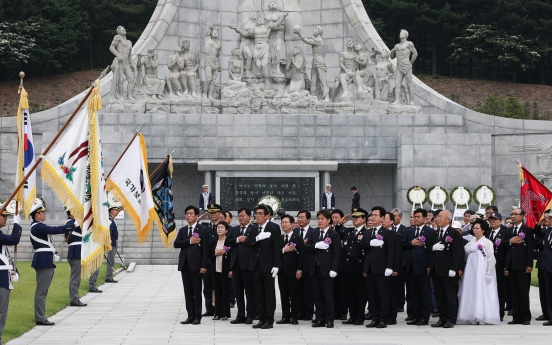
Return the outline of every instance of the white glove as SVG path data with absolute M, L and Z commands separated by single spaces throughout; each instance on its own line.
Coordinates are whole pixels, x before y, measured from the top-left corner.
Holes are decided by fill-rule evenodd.
M 256 240 L 259 241 L 261 241 L 267 239 L 271 236 L 271 233 L 269 232 L 262 232 L 257 236 Z
M 491 282 L 491 277 L 492 279 L 491 275 L 486 275 L 485 278 L 486 284 L 490 284 Z
M 337 272 L 336 272 L 332 270 L 329 272 L 329 274 L 331 278 L 335 278 L 337 276 Z
M 16 272 L 11 272 L 11 274 L 10 278 L 12 282 L 17 282 L 19 278 L 19 274 Z
M 53 259 L 53 261 L 54 263 L 59 261 L 60 260 L 60 256 L 58 254 L 54 254 Z
M 328 244 L 323 241 L 320 241 L 315 244 L 315 248 L 318 249 L 325 250 L 329 248 L 329 244 Z
M 445 245 L 441 243 L 438 243 L 433 246 L 433 251 L 443 251 L 445 247 Z
M 13 223 L 16 224 L 20 224 L 21 220 L 21 218 L 19 214 L 15 214 L 13 217 Z
M 386 278 L 387 276 L 391 276 L 393 272 L 393 270 L 388 268 L 386 268 L 385 273 Z
M 449 277 L 455 277 L 456 275 L 456 271 L 450 270 L 449 271 Z
M 271 271 L 273 279 L 274 278 L 277 276 L 279 269 L 278 267 L 273 267 Z
M 373 247 L 379 247 L 383 245 L 384 243 L 384 241 L 383 240 L 373 239 L 370 242 L 370 246 Z
M 77 220 L 74 221 L 74 227 L 76 227 L 74 228 L 79 227 L 79 224 Z

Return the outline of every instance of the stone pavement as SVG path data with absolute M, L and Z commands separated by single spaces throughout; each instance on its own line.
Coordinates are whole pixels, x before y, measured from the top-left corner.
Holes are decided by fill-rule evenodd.
M 36 327 L 21 337 L 12 341 L 7 345 L 40 344 L 88 344 L 92 345 L 105 344 L 258 344 L 348 344 L 352 343 L 407 344 L 505 344 L 526 344 L 533 343 L 550 344 L 552 337 L 552 327 L 543 327 L 541 322 L 532 321 L 531 326 L 507 325 L 510 316 L 501 325 L 489 326 L 484 325 L 472 326 L 458 325 L 452 329 L 433 329 L 429 326 L 407 326 L 404 321 L 405 313 L 399 313 L 399 324 L 383 329 L 367 329 L 362 326 L 342 325 L 339 320 L 334 329 L 312 328 L 309 322 L 301 321 L 299 326 L 277 325 L 272 330 L 254 330 L 248 325 L 232 325 L 227 321 L 212 321 L 210 317 L 202 319 L 202 324 L 198 326 L 179 324 L 187 317 L 180 274 L 174 265 L 159 266 L 137 266 L 133 273 L 123 272 L 116 276 L 120 283 L 102 285 L 103 293 L 86 295 L 81 300 L 89 305 L 82 308 L 69 307 L 48 319 L 57 323 L 52 327 Z M 531 288 L 531 302 L 533 317 L 540 315 L 537 288 Z M 276 319 L 281 316 L 278 300 Z M 236 309 L 230 309 L 235 316 Z

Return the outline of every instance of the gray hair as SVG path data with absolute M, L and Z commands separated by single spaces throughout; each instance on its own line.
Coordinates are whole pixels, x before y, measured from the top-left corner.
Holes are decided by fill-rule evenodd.
M 391 214 L 392 213 L 396 212 L 401 218 L 402 216 L 402 210 L 401 210 L 398 208 L 394 208 L 391 210 Z

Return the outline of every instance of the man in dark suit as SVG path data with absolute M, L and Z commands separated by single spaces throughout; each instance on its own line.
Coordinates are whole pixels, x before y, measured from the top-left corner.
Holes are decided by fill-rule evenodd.
M 347 252 L 344 243 L 348 234 L 349 229 L 343 225 L 348 221 L 350 214 L 344 215 L 340 209 L 331 209 L 332 217 L 332 224 L 334 227 L 334 231 L 336 231 L 340 237 L 342 246 L 340 254 L 340 260 L 339 271 L 334 283 L 334 301 L 335 317 L 336 319 L 347 320 L 348 308 L 348 286 L 345 281 L 345 274 L 342 270 L 346 264 L 342 264 L 347 258 Z
M 539 296 L 541 306 L 542 314 L 534 320 L 541 321 L 546 321 L 550 320 L 550 315 L 548 314 L 547 303 L 547 288 L 545 276 L 546 268 L 540 269 L 543 264 L 542 259 L 544 254 L 546 243 L 547 245 L 546 239 L 548 238 L 542 236 L 542 234 L 550 225 L 550 208 L 544 212 L 544 216 L 534 228 L 535 240 L 535 249 L 538 249 L 538 254 L 536 264 L 537 269 L 538 267 L 538 274 Z
M 548 227 L 540 232 L 539 235 L 544 241 L 543 255 L 541 260 L 541 264 L 538 271 L 543 270 L 546 286 L 549 287 L 546 292 L 547 314 L 552 318 L 552 289 L 550 288 L 552 285 L 552 227 Z M 542 325 L 546 326 L 552 326 L 552 321 L 549 317 L 549 320 Z
M 231 324 L 241 324 L 239 323 L 252 324 L 253 319 L 257 314 L 255 302 L 255 293 L 253 281 L 253 273 L 249 268 L 252 249 L 244 245 L 245 240 L 255 225 L 251 224 L 251 210 L 245 207 L 238 210 L 238 218 L 240 225 L 235 227 L 231 228 L 225 245 L 232 247 L 231 254 L 230 268 L 234 284 L 238 311 L 236 319 L 231 321 Z M 247 297 L 247 308 L 245 302 L 245 297 Z
M 249 268 L 253 273 L 256 303 L 259 320 L 252 328 L 269 329 L 273 327 L 276 304 L 275 294 L 274 279 L 278 273 L 280 265 L 280 229 L 273 223 L 267 222 L 270 216 L 270 212 L 266 205 L 262 204 L 255 207 L 255 211 L 257 226 L 252 229 L 244 243 L 245 246 L 252 248 L 250 264 Z
M 509 277 L 512 298 L 513 308 L 512 314 L 513 318 L 508 324 L 518 324 L 529 325 L 531 320 L 529 297 L 531 273 L 533 266 L 534 244 L 533 229 L 523 224 L 523 220 L 525 213 L 523 209 L 519 208 L 515 208 L 511 214 L 514 227 L 508 231 L 507 240 L 510 246 L 507 253 L 506 264 L 506 271 Z
M 199 199 L 199 209 L 203 211 L 207 210 L 209 205 L 214 204 L 214 199 L 213 194 L 209 192 L 208 185 L 203 185 L 203 192 L 200 194 Z
M 209 256 L 208 261 L 207 271 L 203 275 L 203 294 L 205 299 L 205 303 L 206 311 L 203 316 L 214 316 L 213 293 L 213 285 L 211 263 L 211 259 Z M 206 230 L 209 236 L 209 242 L 216 241 L 218 240 L 218 236 L 216 230 L 217 225 L 221 219 L 222 213 L 222 208 L 217 204 L 209 204 L 207 208 L 209 214 L 210 222 L 204 222 L 201 224 Z
M 311 321 L 314 313 L 313 281 L 312 277 L 310 274 L 310 265 L 312 258 L 311 254 L 306 253 L 305 255 L 302 278 L 299 282 L 299 299 L 300 308 L 298 318 L 307 321 Z M 310 227 L 311 215 L 310 211 L 304 210 L 300 210 L 297 215 L 296 220 L 299 227 L 294 229 L 303 239 L 305 244 L 310 237 L 315 228 Z
M 353 186 L 352 185 L 351 190 L 353 194 L 352 203 L 351 209 L 360 208 L 360 194 L 357 192 L 356 187 L 357 186 Z
M 406 301 L 405 286 L 406 280 L 406 276 L 403 271 L 402 273 L 403 267 L 402 261 L 404 261 L 403 257 L 408 253 L 402 250 L 402 241 L 408 227 L 405 226 L 401 223 L 403 214 L 402 210 L 395 208 L 391 211 L 394 217 L 393 224 L 391 230 L 400 235 L 401 247 L 401 253 L 400 255 L 401 259 L 400 270 L 398 276 L 398 302 L 397 312 L 403 312 Z
M 310 274 L 313 279 L 313 286 L 314 298 L 316 309 L 316 319 L 312 326 L 315 327 L 322 327 L 333 328 L 335 315 L 334 302 L 334 279 L 337 275 L 339 264 L 339 258 L 341 247 L 339 235 L 330 226 L 332 222 L 331 211 L 327 210 L 322 210 L 317 213 L 318 228 L 312 232 L 305 246 L 306 252 L 312 254 L 312 259 L 310 263 Z
M 502 225 L 501 226 L 502 216 L 499 212 L 494 212 L 489 215 L 488 220 L 490 224 L 490 231 L 485 232 L 485 237 L 486 237 L 493 242 L 494 251 L 494 255 L 496 262 L 495 266 L 497 281 L 497 288 L 500 310 L 500 318 L 502 322 L 505 313 L 504 309 L 505 305 L 505 286 L 507 283 L 504 273 L 505 268 L 506 252 L 509 246 L 508 242 L 506 239 L 508 228 Z
M 393 272 L 394 250 L 394 236 L 389 229 L 383 227 L 383 221 L 386 211 L 382 206 L 374 206 L 372 210 L 370 217 L 372 228 L 367 230 L 360 243 L 359 248 L 365 251 L 363 274 L 367 279 L 368 300 L 372 316 L 372 322 L 365 326 L 369 328 L 386 328 L 389 309 L 389 278 Z
M 289 215 L 284 215 L 281 219 L 281 225 L 284 233 L 280 236 L 281 256 L 281 266 L 278 275 L 278 282 L 280 293 L 282 308 L 282 319 L 276 322 L 278 324 L 285 324 L 290 323 L 294 325 L 298 324 L 299 301 L 298 296 L 298 282 L 302 277 L 302 271 L 304 263 L 304 243 L 298 232 L 293 231 L 293 224 L 295 221 L 293 217 Z
M 397 318 L 400 297 L 404 295 L 404 287 L 401 283 L 403 273 L 402 266 L 402 244 L 403 238 L 402 234 L 395 230 L 396 228 L 394 224 L 394 213 L 386 212 L 383 221 L 383 227 L 390 230 L 390 234 L 392 235 L 394 247 L 393 272 L 389 278 L 389 312 L 386 320 L 387 325 L 397 325 Z
M 412 319 L 407 322 L 408 325 L 427 325 L 430 317 L 431 306 L 430 279 L 427 273 L 427 269 L 429 262 L 429 255 L 426 249 L 426 245 L 433 236 L 434 230 L 425 224 L 425 220 L 427 216 L 427 210 L 419 208 L 414 211 L 414 226 L 408 229 L 403 239 L 403 247 L 406 251 L 406 258 L 403 265 L 406 278 L 406 285 L 409 298 L 408 302 L 409 304 L 408 308 L 412 310 Z
M 202 307 L 201 286 L 202 276 L 207 270 L 209 251 L 209 236 L 206 229 L 197 223 L 197 219 L 199 215 L 199 208 L 190 205 L 185 210 L 185 215 L 188 225 L 180 229 L 174 242 L 174 248 L 180 248 L 178 268 L 181 273 L 186 303 L 186 308 L 188 315 L 187 319 L 181 322 L 181 324 L 192 324 L 196 325 L 200 324 L 202 316 Z
M 366 279 L 363 275 L 364 251 L 358 248 L 358 245 L 367 230 L 364 226 L 368 212 L 358 207 L 352 214 L 354 228 L 345 228 L 342 232 L 343 244 L 342 255 L 339 262 L 340 272 L 344 277 L 344 286 L 348 287 L 342 293 L 347 303 L 350 313 L 350 318 L 342 322 L 343 324 L 364 325 L 364 312 L 367 301 L 366 291 L 367 287 Z
M 437 229 L 430 238 L 426 249 L 431 253 L 427 270 L 433 279 L 434 288 L 436 297 L 439 315 L 439 321 L 431 326 L 434 327 L 453 328 L 455 323 L 458 310 L 458 277 L 460 273 L 460 261 L 464 259 L 464 250 L 462 242 L 462 237 L 458 231 L 449 226 L 451 219 L 451 213 L 447 210 L 442 210 L 435 218 Z

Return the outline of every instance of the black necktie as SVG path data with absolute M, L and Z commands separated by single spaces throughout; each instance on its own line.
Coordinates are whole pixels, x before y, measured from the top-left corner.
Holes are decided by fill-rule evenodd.
M 243 227 L 242 225 L 241 229 L 240 236 L 243 236 L 244 235 L 245 229 L 247 227 Z
M 415 236 L 416 238 L 419 237 L 420 229 L 419 227 L 416 228 L 416 232 Z
M 494 241 L 496 237 L 498 231 L 497 230 L 493 230 L 491 241 Z
M 301 236 L 304 240 L 304 229 L 301 229 Z
M 283 243 L 288 244 L 289 239 L 287 238 L 289 237 L 286 233 L 285 238 L 285 242 Z
M 518 229 L 517 225 L 514 229 L 514 236 L 517 236 L 518 234 Z
M 393 232 L 396 232 L 397 230 L 395 226 L 393 224 L 392 230 L 393 228 Z
M 442 230 L 444 229 L 439 229 L 439 240 L 442 240 L 444 231 Z
M 189 226 L 189 237 L 192 237 L 193 229 L 193 227 Z
M 320 240 L 323 240 L 324 238 L 324 232 L 322 229 L 320 232 Z

